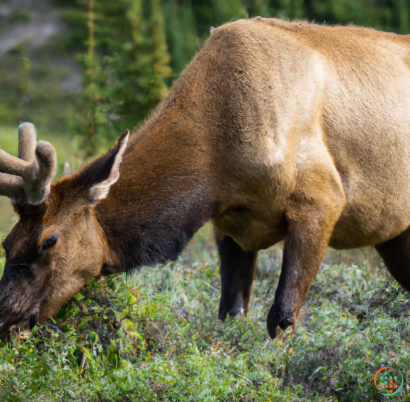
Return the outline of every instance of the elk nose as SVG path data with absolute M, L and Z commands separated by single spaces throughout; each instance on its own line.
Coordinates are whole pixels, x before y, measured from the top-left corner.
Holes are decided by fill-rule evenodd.
M 38 313 L 35 313 L 31 315 L 29 320 L 29 324 L 30 330 L 33 329 L 36 324 L 37 324 L 38 320 Z

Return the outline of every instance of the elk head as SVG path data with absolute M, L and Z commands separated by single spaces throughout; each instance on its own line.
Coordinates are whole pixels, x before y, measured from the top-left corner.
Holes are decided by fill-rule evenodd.
M 22 329 L 31 328 L 39 321 L 43 322 L 52 315 L 56 314 L 61 306 L 93 277 L 99 275 L 109 252 L 104 233 L 95 215 L 95 205 L 107 196 L 110 188 L 119 178 L 119 166 L 128 141 L 129 131 L 125 132 L 108 152 L 88 165 L 77 173 L 63 178 L 51 184 L 56 171 L 56 153 L 51 144 L 40 140 L 37 145 L 35 127 L 29 123 L 24 123 L 19 128 L 19 152 L 18 159 L 0 150 L 0 194 L 10 198 L 20 219 L 2 244 L 7 255 L 4 272 L 0 282 L 0 337 L 4 337 L 11 326 L 18 326 Z

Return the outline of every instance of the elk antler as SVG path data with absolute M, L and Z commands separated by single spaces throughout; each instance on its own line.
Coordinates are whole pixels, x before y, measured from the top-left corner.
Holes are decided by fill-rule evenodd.
M 39 141 L 36 147 L 36 131 L 34 125 L 30 123 L 23 123 L 19 126 L 18 133 L 19 138 L 18 149 L 18 158 L 12 156 L 0 149 L 0 194 L 11 198 L 13 202 L 21 203 L 38 204 L 42 202 L 47 198 L 50 191 L 50 184 L 55 175 L 56 169 L 56 153 L 54 147 L 49 143 L 45 141 Z

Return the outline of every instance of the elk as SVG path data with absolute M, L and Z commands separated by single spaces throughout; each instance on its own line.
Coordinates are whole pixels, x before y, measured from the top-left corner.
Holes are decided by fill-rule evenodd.
M 3 336 L 12 325 L 31 327 L 57 313 L 60 307 L 93 277 L 132 270 L 138 267 L 176 259 L 194 233 L 209 220 L 213 222 L 220 256 L 221 292 L 219 319 L 247 313 L 255 271 L 258 251 L 284 240 L 283 264 L 277 289 L 267 320 L 268 335 L 275 337 L 277 330 L 295 325 L 302 303 L 319 268 L 324 252 L 328 246 L 338 249 L 374 246 L 384 260 L 389 271 L 404 288 L 410 289 L 410 37 L 351 26 L 321 26 L 308 23 L 256 18 L 227 24 L 213 30 L 208 40 L 149 119 L 133 135 L 126 131 L 109 151 L 77 172 L 51 183 L 56 169 L 55 152 L 50 144 L 36 141 L 34 126 L 26 123 L 19 127 L 19 158 L 0 152 L 0 194 L 11 198 L 19 220 L 4 242 L 6 265 L 0 284 L 0 325 Z

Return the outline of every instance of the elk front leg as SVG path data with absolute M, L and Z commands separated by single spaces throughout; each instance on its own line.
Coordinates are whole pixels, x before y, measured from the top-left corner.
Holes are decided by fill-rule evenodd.
M 326 166 L 317 166 L 298 176 L 298 183 L 295 191 L 290 200 L 286 213 L 288 224 L 288 230 L 285 241 L 281 275 L 273 304 L 268 314 L 267 325 L 269 334 L 273 339 L 276 335 L 277 326 L 283 329 L 295 324 L 304 299 L 317 272 L 326 249 L 333 229 L 345 205 L 345 199 L 340 180 L 335 168 L 330 169 Z
M 221 262 L 220 270 L 221 280 L 221 297 L 218 318 L 224 321 L 228 313 L 232 317 L 243 314 L 246 315 L 248 310 L 254 276 L 256 268 L 257 252 L 249 251 L 245 251 L 230 237 L 222 234 L 215 229 L 215 235 Z

